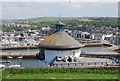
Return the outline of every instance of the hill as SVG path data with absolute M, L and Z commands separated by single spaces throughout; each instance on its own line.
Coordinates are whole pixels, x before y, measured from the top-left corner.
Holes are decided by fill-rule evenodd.
M 79 18 L 75 17 L 61 17 L 60 20 L 61 21 L 66 24 L 67 27 L 72 30 L 76 29 L 80 29 L 86 31 L 86 30 L 81 27 L 83 27 L 90 26 L 88 27 L 94 26 L 95 28 L 99 28 L 104 26 L 109 27 L 109 26 L 114 27 L 118 27 L 118 19 L 116 18 L 98 17 L 100 18 L 95 17 L 91 18 L 87 17 L 89 18 L 83 18 L 77 17 Z M 3 20 L 3 23 L 8 23 L 8 22 L 10 23 L 23 24 L 35 25 L 38 27 L 33 28 L 29 28 L 31 29 L 41 29 L 39 28 L 48 26 L 52 28 L 55 28 L 55 25 L 54 25 L 58 20 L 59 22 L 59 18 L 57 17 L 39 17 L 35 18 L 21 19 L 7 20 Z M 10 30 L 11 28 L 14 29 L 15 30 L 17 29 L 12 27 L 10 28 L 6 27 L 3 27 L 3 31 L 8 29 Z M 28 28 L 20 28 L 21 30 L 28 29 Z

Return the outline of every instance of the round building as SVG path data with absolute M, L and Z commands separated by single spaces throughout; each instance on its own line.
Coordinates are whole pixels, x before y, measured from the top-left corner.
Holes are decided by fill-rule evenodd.
M 63 23 L 59 21 L 60 22 L 58 22 L 54 25 L 56 25 L 56 32 L 46 38 L 38 44 L 38 46 L 40 50 L 39 54 L 41 58 L 40 59 L 40 60 L 44 60 L 48 63 L 54 58 L 57 56 L 57 57 L 64 58 L 66 56 L 72 56 L 79 57 L 81 52 L 80 48 L 84 45 L 81 44 L 65 32 L 64 31 L 64 25 Z

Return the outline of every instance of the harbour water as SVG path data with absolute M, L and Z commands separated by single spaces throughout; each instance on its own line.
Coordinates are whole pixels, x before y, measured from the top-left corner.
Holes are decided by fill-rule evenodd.
M 106 49 L 103 47 L 85 47 L 81 48 L 81 51 L 84 52 L 114 52 L 111 50 Z M 39 49 L 29 49 L 28 47 L 28 49 L 14 50 L 0 50 L 0 52 L 23 52 L 21 53 L 30 52 L 39 52 Z
M 29 58 L 31 59 L 22 58 L 24 59 L 19 59 L 15 58 L 17 59 L 2 59 L 4 62 L 4 60 L 7 61 L 12 61 L 9 63 L 2 63 L 7 66 L 13 65 L 17 65 L 15 64 L 20 65 L 24 67 L 44 67 L 45 66 L 45 62 L 44 61 L 40 61 L 35 58 L 33 59 Z M 81 51 L 84 52 L 114 52 L 111 50 L 106 49 L 103 47 L 85 47 L 81 48 Z M 31 49 L 27 48 L 29 49 L 19 50 L 3 50 L 0 52 L 19 52 L 23 53 L 30 52 L 39 52 L 39 49 Z

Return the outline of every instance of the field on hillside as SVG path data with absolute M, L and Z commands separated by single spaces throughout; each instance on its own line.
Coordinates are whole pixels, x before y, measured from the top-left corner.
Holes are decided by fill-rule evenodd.
M 29 68 L 25 69 L 6 69 L 3 71 L 2 72 L 3 76 L 2 74 L 2 79 L 116 79 L 120 78 L 118 76 L 120 75 L 118 71 L 119 70 L 113 69 L 114 70 L 110 69 L 88 69 L 72 68 Z
M 89 19 L 77 19 L 80 21 L 89 22 L 93 21 L 95 20 Z

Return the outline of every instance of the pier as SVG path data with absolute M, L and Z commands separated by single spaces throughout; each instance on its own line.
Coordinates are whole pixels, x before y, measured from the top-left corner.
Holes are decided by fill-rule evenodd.
M 5 47 L 0 47 L 1 50 L 6 50 L 19 49 L 37 49 L 39 47 L 35 46 L 3 46 Z
M 2 52 L 4 53 L 0 53 L 0 57 L 4 58 L 8 58 L 6 57 L 10 56 L 14 58 L 21 56 L 25 58 L 35 58 L 35 57 L 37 53 L 35 52 Z

